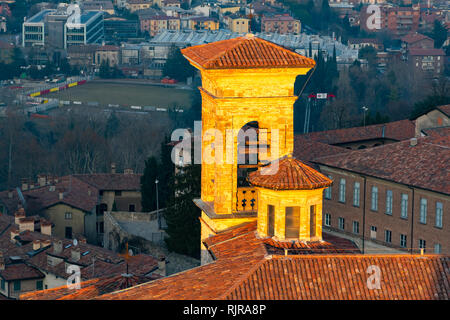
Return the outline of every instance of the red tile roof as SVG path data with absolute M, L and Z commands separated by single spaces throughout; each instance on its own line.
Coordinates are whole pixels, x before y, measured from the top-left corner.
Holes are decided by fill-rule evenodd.
M 181 50 L 184 56 L 195 63 L 206 69 L 252 68 L 279 67 L 287 68 L 292 67 L 305 67 L 310 68 L 314 67 L 315 63 L 313 59 L 307 58 L 273 43 L 250 35 L 252 36 L 241 37 L 185 48 Z
M 98 173 L 96 174 L 75 174 L 72 176 L 78 179 L 95 187 L 100 190 L 119 191 L 139 191 L 141 186 L 140 187 L 140 182 L 141 174 L 127 173 L 129 174 L 115 173 Z
M 294 300 L 387 300 L 432 299 L 449 300 L 449 278 L 449 258 L 438 256 L 366 256 L 362 255 L 352 256 L 341 255 L 331 256 L 313 256 L 303 255 L 294 257 L 274 257 L 262 264 L 248 277 L 241 283 L 230 291 L 226 298 L 234 300 L 283 300 L 287 299 Z M 367 285 L 369 274 L 367 270 L 371 266 L 376 266 L 380 268 L 380 289 L 369 289 Z
M 399 183 L 446 194 L 450 194 L 450 174 L 448 167 L 450 160 L 450 135 L 442 137 L 436 137 L 432 136 L 428 137 L 418 138 L 416 146 L 411 146 L 409 141 L 404 141 L 385 145 L 374 148 L 352 151 L 351 153 L 325 157 L 315 159 L 314 162 L 325 165 L 375 177 Z
M 289 190 L 314 189 L 328 187 L 333 182 L 324 175 L 291 156 L 287 156 L 278 160 L 278 167 L 273 162 L 267 166 L 259 168 L 258 170 L 250 173 L 248 179 L 251 185 L 278 190 Z
M 448 105 L 439 106 L 436 108 L 445 114 L 450 117 L 450 104 Z
M 385 138 L 399 141 L 411 138 L 415 136 L 415 125 L 413 121 L 407 120 L 398 121 L 382 124 L 371 125 L 363 127 L 357 127 L 333 130 L 314 132 L 302 135 L 304 138 L 324 143 L 333 145 L 359 141 L 378 139 Z
M 294 135 L 294 150 L 293 155 L 298 159 L 306 163 L 311 166 L 314 166 L 315 164 L 310 162 L 315 159 L 315 158 L 346 153 L 351 152 L 351 150 L 344 148 L 336 146 L 331 145 L 314 140 L 308 139 L 303 135 Z
M 415 48 L 411 48 L 410 50 L 409 48 L 409 55 L 414 56 L 445 56 L 445 53 L 443 49 L 430 48 L 430 49 Z
M 120 275 L 116 275 L 84 281 L 80 283 L 80 289 L 71 289 L 65 285 L 63 286 L 51 289 L 36 291 L 20 295 L 20 300 L 88 300 L 102 295 L 108 293 L 127 288 L 161 278 L 157 275 L 153 275 L 149 277 L 121 274 Z
M 6 281 L 22 280 L 37 279 L 42 279 L 46 276 L 36 268 L 28 265 L 24 263 L 16 263 L 14 264 L 6 264 L 5 270 L 0 270 L 0 277 Z
M 410 33 L 406 35 L 402 38 L 401 39 L 402 42 L 410 43 L 414 43 L 421 40 L 428 39 L 433 41 L 432 39 L 425 35 L 416 32 L 414 33 Z
M 280 256 L 268 253 L 262 240 L 256 238 L 254 231 L 255 223 L 250 223 L 219 233 L 220 240 L 214 239 L 215 236 L 205 241 L 217 260 L 211 263 L 158 280 L 97 297 L 101 300 L 141 300 L 153 299 L 158 300 L 167 299 L 171 300 L 184 299 L 194 300 L 205 299 L 316 299 L 437 299 L 448 300 L 450 288 L 449 273 L 449 257 L 434 255 L 362 255 L 358 254 L 332 255 L 317 254 Z M 367 268 L 372 265 L 380 266 L 380 289 L 371 290 L 367 286 L 367 281 L 370 275 Z

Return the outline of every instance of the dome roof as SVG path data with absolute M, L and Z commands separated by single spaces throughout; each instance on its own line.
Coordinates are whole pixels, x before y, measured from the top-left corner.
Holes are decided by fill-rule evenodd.
M 327 177 L 316 170 L 306 165 L 302 162 L 289 155 L 279 159 L 278 167 L 270 165 L 259 168 L 258 170 L 249 174 L 248 181 L 254 186 L 262 187 L 270 189 L 281 190 L 308 190 L 327 187 L 331 185 L 332 181 Z

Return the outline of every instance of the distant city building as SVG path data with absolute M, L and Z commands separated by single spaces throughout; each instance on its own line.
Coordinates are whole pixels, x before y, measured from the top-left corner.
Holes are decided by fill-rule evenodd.
M 285 15 L 263 16 L 261 19 L 261 31 L 263 32 L 283 34 L 299 34 L 301 31 L 301 24 L 300 20 L 295 19 L 286 13 Z
M 120 62 L 120 50 L 118 46 L 108 45 L 102 45 L 104 46 L 99 46 L 96 50 L 95 54 L 94 63 L 98 66 L 99 66 L 103 63 L 107 63 L 110 67 L 115 66 L 117 66 Z
M 12 61 L 13 53 L 14 49 L 14 45 L 13 45 L 10 43 L 2 41 L 0 41 L 0 62 L 3 63 L 11 63 Z
M 416 48 L 412 48 L 408 50 L 407 56 L 408 62 L 412 68 L 413 68 L 417 71 L 426 73 L 428 75 L 434 77 L 439 75 L 443 72 L 445 64 L 445 52 L 441 49 L 434 49 L 436 48 L 428 49 Z
M 104 19 L 104 33 L 105 41 L 127 41 L 133 38 L 137 38 L 139 33 L 139 20 L 129 20 L 122 18 L 114 17 Z
M 127 0 L 126 3 L 125 7 L 132 13 L 137 12 L 135 11 L 147 9 L 152 7 L 153 3 L 152 1 L 142 0 Z
M 56 48 L 66 48 L 71 45 L 78 44 L 100 43 L 104 40 L 103 25 L 103 13 L 98 11 L 90 11 L 82 12 L 78 21 L 68 21 L 70 14 L 67 13 L 67 6 L 61 5 L 56 9 L 45 9 L 28 19 L 23 23 L 22 38 L 22 46 L 26 47 L 39 46 L 46 46 Z
M 382 42 L 378 39 L 374 38 L 352 38 L 348 40 L 348 45 L 351 49 L 355 49 L 359 50 L 365 47 L 370 46 L 377 50 L 383 50 L 383 46 Z
M 224 22 L 227 26 L 229 30 L 235 33 L 242 34 L 248 33 L 250 30 L 250 19 L 241 16 L 236 14 L 232 14 L 234 15 L 229 15 L 224 17 Z
M 83 2 L 82 1 L 81 9 L 85 11 L 93 11 L 91 10 L 101 11 L 109 14 L 110 15 L 114 15 L 115 13 L 114 7 L 111 1 L 101 0 L 96 0 L 90 1 L 91 0 Z
M 151 15 L 153 16 L 141 15 L 140 18 L 140 28 L 141 32 L 148 32 L 151 37 L 155 36 L 159 32 L 163 30 L 180 30 L 180 18 L 171 17 L 163 15 Z

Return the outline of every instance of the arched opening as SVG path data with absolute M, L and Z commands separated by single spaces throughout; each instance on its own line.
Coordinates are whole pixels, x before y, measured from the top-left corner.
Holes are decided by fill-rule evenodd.
M 259 126 L 257 121 L 252 121 L 244 125 L 240 130 L 238 134 L 238 143 L 237 147 L 238 157 L 238 162 L 237 183 L 238 187 L 248 187 L 247 177 L 250 172 L 257 170 L 259 161 L 258 148 L 258 144 Z
M 251 121 L 242 126 L 238 133 L 237 142 L 237 183 L 236 206 L 236 211 L 250 211 L 255 212 L 257 209 L 257 194 L 255 189 L 250 186 L 247 179 L 250 172 L 257 170 L 260 164 L 259 149 L 260 151 L 259 137 L 260 129 L 257 121 Z

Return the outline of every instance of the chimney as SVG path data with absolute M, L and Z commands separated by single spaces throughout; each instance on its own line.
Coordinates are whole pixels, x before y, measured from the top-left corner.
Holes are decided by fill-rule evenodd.
M 38 183 L 40 187 L 41 185 L 41 187 L 46 185 L 46 176 L 44 175 L 38 175 Z
M 5 261 L 3 256 L 3 252 L 1 250 L 0 253 L 0 271 L 5 270 Z
M 116 173 L 116 164 L 115 163 L 111 163 L 111 173 L 114 173 L 112 174 Z
M 59 200 L 63 200 L 64 198 L 64 193 L 63 192 L 59 192 Z
M 41 229 L 41 233 L 45 235 L 51 236 L 52 234 L 52 223 L 49 221 L 45 221 L 47 220 L 42 219 L 40 223 Z
M 53 243 L 53 252 L 56 254 L 60 254 L 62 252 L 63 244 L 61 240 L 59 240 Z
M 33 232 L 34 230 L 34 218 L 30 218 L 24 217 L 26 218 L 21 218 L 19 221 L 19 230 L 20 232 L 25 231 L 29 231 Z
M 75 262 L 79 261 L 81 256 L 79 248 L 75 248 L 71 250 L 71 260 Z
M 417 145 L 417 138 L 413 137 L 415 138 L 411 138 L 410 141 L 410 146 L 412 146 L 412 147 Z
M 33 240 L 33 250 L 35 251 L 40 249 L 41 248 L 41 244 L 40 240 L 36 239 L 37 240 Z
M 15 217 L 15 224 L 18 225 L 20 224 L 20 219 L 25 218 L 26 216 L 25 212 L 23 208 L 19 208 L 18 211 L 16 211 L 14 215 Z
M 129 169 L 126 169 L 124 170 L 124 174 L 133 174 L 133 169 L 127 168 Z
M 14 227 L 11 231 L 10 236 L 11 234 L 11 241 L 14 242 L 16 241 L 15 238 L 17 236 L 20 234 L 19 230 L 15 228 Z
M 51 240 L 48 239 L 46 240 L 41 241 L 41 248 L 43 248 L 47 247 L 51 245 Z
M 22 191 L 27 191 L 29 186 L 28 185 L 28 181 L 25 177 L 23 180 L 22 178 Z
M 160 274 L 162 276 L 166 276 L 166 265 L 165 256 L 161 255 L 160 255 L 158 259 L 158 274 Z

